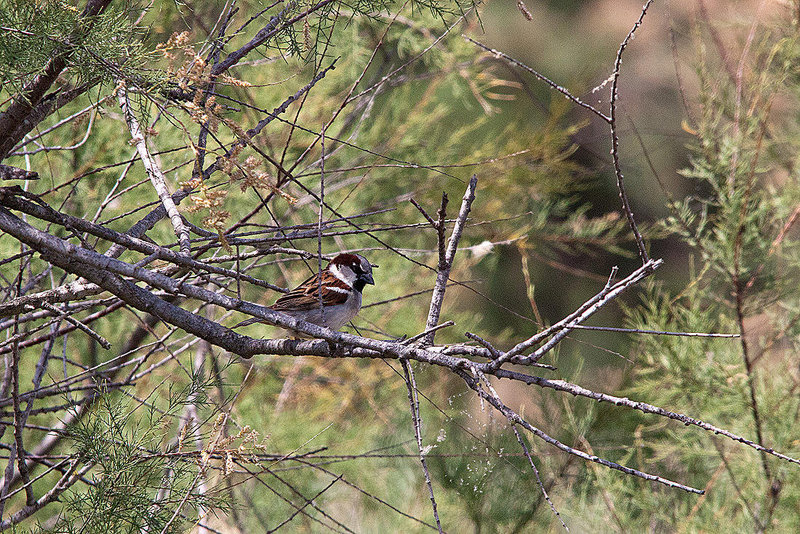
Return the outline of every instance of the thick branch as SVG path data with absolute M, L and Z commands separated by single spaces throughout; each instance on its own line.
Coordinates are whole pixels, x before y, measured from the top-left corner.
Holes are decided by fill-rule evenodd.
M 0 180 L 38 180 L 39 178 L 38 173 L 32 171 L 28 171 L 16 167 L 0 164 Z
M 117 296 L 135 308 L 154 314 L 162 320 L 243 357 L 249 357 L 266 351 L 269 340 L 256 340 L 236 333 L 216 323 L 167 302 L 146 290 L 120 277 L 129 276 L 172 294 L 180 294 L 264 319 L 267 323 L 291 330 L 295 330 L 311 336 L 383 352 L 389 355 L 451 366 L 467 365 L 470 361 L 402 346 L 398 344 L 368 339 L 333 331 L 298 320 L 268 308 L 222 295 L 191 284 L 177 281 L 162 274 L 129 264 L 80 247 L 39 230 L 20 220 L 4 208 L 0 207 L 0 229 L 6 232 L 40 252 L 46 260 L 66 271 L 85 278 Z
M 52 57 L 42 71 L 28 84 L 24 88 L 11 104 L 0 116 L 0 161 L 6 157 L 8 153 L 19 141 L 25 134 L 32 130 L 44 116 L 33 118 L 30 113 L 43 99 L 48 90 L 67 66 L 73 50 L 67 47 Z M 81 21 L 87 22 L 87 27 L 75 29 L 80 32 L 89 32 L 93 23 L 93 18 L 99 14 L 110 4 L 112 0 L 88 0 L 86 5 L 81 15 Z
M 201 262 L 150 242 L 118 232 L 82 219 L 58 212 L 46 205 L 36 204 L 9 194 L 4 195 L 0 194 L 0 203 L 8 207 L 49 222 L 60 224 L 66 228 L 88 233 L 95 236 L 112 242 L 131 250 L 143 253 L 164 261 L 168 261 L 185 268 L 209 272 L 238 279 L 262 287 L 284 293 L 289 290 L 235 271 Z M 0 305 L 0 318 L 9 312 L 3 309 L 3 305 Z

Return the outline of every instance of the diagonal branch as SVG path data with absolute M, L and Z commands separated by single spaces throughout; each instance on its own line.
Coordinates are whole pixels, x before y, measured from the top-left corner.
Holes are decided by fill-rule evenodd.
M 512 423 L 511 427 L 522 449 L 524 454 L 528 460 L 534 473 L 538 485 L 542 493 L 543 497 L 546 501 L 554 514 L 559 520 L 566 533 L 570 531 L 563 519 L 550 498 L 544 485 L 540 477 L 539 472 L 522 437 L 517 429 L 517 425 Z
M 571 447 L 557 440 L 529 423 L 495 396 L 486 392 L 480 385 L 479 380 L 463 370 L 457 370 L 456 373 L 463 378 L 467 385 L 472 389 L 483 399 L 488 402 L 513 424 L 518 424 L 539 438 L 563 451 L 586 460 L 620 471 L 627 474 L 688 492 L 702 495 L 704 491 L 661 477 L 630 468 Z
M 43 307 L 57 314 L 59 319 L 63 319 L 84 332 L 99 343 L 104 349 L 109 350 L 111 349 L 111 344 L 106 339 L 86 325 L 73 317 L 67 312 L 58 308 L 47 302 L 41 302 Z
M 288 20 L 284 23 L 280 24 L 282 17 L 286 15 L 289 8 L 294 7 L 295 3 L 291 2 L 287 8 L 271 18 L 269 22 L 265 27 L 258 31 L 254 37 L 240 48 L 235 51 L 230 53 L 225 59 L 214 66 L 211 73 L 213 77 L 218 76 L 236 64 L 249 53 L 256 48 L 264 43 L 280 31 L 307 17 L 314 12 L 333 2 L 335 0 L 323 0 Z
M 532 363 L 537 361 L 563 339 L 578 325 L 595 313 L 607 303 L 617 297 L 623 292 L 654 272 L 664 261 L 659 259 L 649 261 L 637 269 L 627 277 L 613 285 L 609 283 L 596 295 L 587 301 L 574 312 L 562 320 L 550 327 L 519 343 L 489 364 L 489 368 L 497 369 L 504 363 L 510 361 L 517 363 Z M 554 333 L 556 333 L 547 343 L 538 349 L 531 356 L 523 357 L 517 356 Z
M 474 40 L 463 34 L 463 38 L 492 55 L 497 59 L 501 59 L 528 72 L 558 92 L 577 105 L 591 112 L 606 122 L 610 122 L 611 118 L 607 116 L 599 110 L 575 96 L 565 88 L 559 85 L 530 67 L 499 51 Z
M 766 453 L 791 463 L 800 465 L 800 460 L 780 453 L 772 449 L 728 431 L 705 422 L 680 413 L 674 412 L 643 402 L 592 391 L 575 384 L 560 380 L 552 380 L 502 369 L 492 373 L 499 378 L 505 378 L 554 390 L 569 393 L 574 396 L 582 396 L 600 402 L 605 402 L 678 421 L 687 426 L 695 426 L 717 435 L 722 435 L 732 440 L 750 447 L 762 453 Z
M 68 47 L 64 47 L 52 57 L 42 71 L 28 84 L 21 91 L 6 110 L 0 114 L 0 130 L 3 134 L 0 138 L 0 161 L 6 157 L 11 149 L 23 138 L 26 133 L 30 132 L 45 115 L 41 113 L 34 117 L 31 116 L 36 106 L 55 94 L 44 95 L 68 65 L 69 59 L 76 49 Z M 104 11 L 112 0 L 88 0 L 75 31 L 83 33 L 91 30 L 96 16 Z
M 34 502 L 25 506 L 0 523 L 0 531 L 7 529 L 19 523 L 29 517 L 42 508 L 47 505 L 58 500 L 61 494 L 68 489 L 92 468 L 91 464 L 83 466 L 80 470 L 77 469 L 81 462 L 75 459 L 59 481 L 47 492 Z
M 138 122 L 132 110 L 124 82 L 118 87 L 118 101 L 131 134 L 132 140 L 136 147 L 147 174 L 162 203 L 165 210 L 171 221 L 175 233 L 179 240 L 181 252 L 188 255 L 191 247 L 189 237 L 189 231 L 179 213 L 175 202 L 167 189 L 165 178 L 160 167 L 149 151 L 146 140 Z
M 150 255 L 153 260 L 157 259 L 171 262 L 187 269 L 208 272 L 236 278 L 264 288 L 287 293 L 286 289 L 238 272 L 199 261 L 148 241 L 117 232 L 106 227 L 98 225 L 77 217 L 58 212 L 46 205 L 41 205 L 21 199 L 14 194 L 22 189 L 0 189 L 0 203 L 8 207 L 49 222 L 62 225 L 67 229 L 87 233 L 112 242 L 127 249 Z M 19 306 L 13 307 L 3 304 L 0 308 L 0 317 L 7 315 Z

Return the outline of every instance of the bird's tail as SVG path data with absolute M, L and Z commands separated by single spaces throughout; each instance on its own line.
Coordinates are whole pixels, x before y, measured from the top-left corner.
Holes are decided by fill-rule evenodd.
M 260 318 L 254 317 L 240 322 L 232 327 L 230 328 L 232 329 L 239 328 L 237 327 L 245 326 L 256 323 L 260 322 L 264 322 Z

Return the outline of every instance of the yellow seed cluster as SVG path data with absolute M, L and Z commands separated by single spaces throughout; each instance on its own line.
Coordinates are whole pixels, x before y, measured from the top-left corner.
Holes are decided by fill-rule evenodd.
M 270 174 L 259 169 L 260 162 L 255 156 L 249 156 L 240 167 L 244 175 L 242 182 L 240 186 L 242 192 L 251 187 L 269 190 L 279 195 L 291 204 L 298 202 L 296 198 L 283 191 L 270 181 Z
M 296 203 L 297 199 L 282 191 L 268 173 L 260 169 L 260 160 L 250 155 L 244 162 L 239 160 L 250 141 L 247 131 L 236 121 L 223 116 L 224 107 L 217 103 L 215 95 L 206 96 L 206 92 L 201 89 L 211 82 L 211 67 L 192 45 L 190 32 L 174 33 L 165 45 L 159 45 L 158 49 L 173 66 L 168 70 L 178 81 L 181 90 L 194 89 L 193 100 L 180 104 L 194 123 L 204 126 L 214 133 L 218 132 L 220 124 L 227 127 L 239 141 L 233 146 L 228 155 L 220 158 L 220 169 L 229 176 L 231 182 L 239 182 L 242 193 L 250 187 L 272 191 L 291 203 Z M 228 191 L 220 189 L 212 190 L 198 177 L 179 184 L 185 189 L 198 190 L 190 198 L 192 205 L 185 209 L 189 212 L 208 211 L 202 222 L 203 227 L 217 232 L 224 247 L 230 248 L 224 234 L 226 221 L 231 217 L 230 213 L 222 208 Z M 215 79 L 216 83 L 246 87 L 251 85 L 224 74 Z M 192 146 L 195 156 L 199 156 L 199 148 Z
M 164 57 L 171 61 L 175 61 L 176 57 L 173 51 L 177 49 L 182 49 L 188 46 L 190 39 L 190 31 L 185 31 L 183 32 L 179 32 L 173 33 L 166 43 L 160 43 L 156 46 L 156 50 L 162 53 Z
M 260 441 L 260 434 L 247 425 L 240 429 L 236 435 L 226 437 L 222 431 L 226 419 L 225 414 L 220 414 L 215 421 L 211 433 L 212 437 L 201 452 L 199 460 L 200 467 L 204 470 L 207 466 L 213 455 L 222 455 L 224 459 L 222 470 L 223 475 L 227 476 L 234 470 L 235 460 L 248 461 L 255 463 L 259 461 L 254 453 L 266 451 L 266 445 Z M 240 443 L 236 446 L 236 442 Z

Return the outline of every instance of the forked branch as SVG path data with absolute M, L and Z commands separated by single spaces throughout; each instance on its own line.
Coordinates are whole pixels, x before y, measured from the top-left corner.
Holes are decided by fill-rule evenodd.
M 424 339 L 423 345 L 433 345 L 435 333 L 434 327 L 438 324 L 447 284 L 459 241 L 474 200 L 477 183 L 477 176 L 473 175 L 463 196 L 461 207 L 446 248 L 443 255 L 440 253 L 436 282 L 434 288 L 425 329 L 431 331 Z M 437 223 L 438 247 L 441 252 L 444 248 L 444 214 L 442 209 Z

